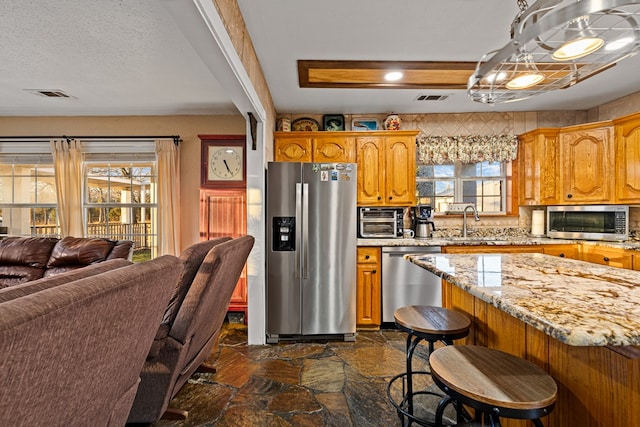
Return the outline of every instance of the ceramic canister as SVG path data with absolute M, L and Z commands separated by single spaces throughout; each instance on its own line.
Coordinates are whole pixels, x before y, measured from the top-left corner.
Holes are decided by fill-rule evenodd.
M 391 113 L 387 116 L 384 122 L 384 126 L 385 130 L 400 130 L 401 125 L 401 121 L 400 117 L 396 114 Z

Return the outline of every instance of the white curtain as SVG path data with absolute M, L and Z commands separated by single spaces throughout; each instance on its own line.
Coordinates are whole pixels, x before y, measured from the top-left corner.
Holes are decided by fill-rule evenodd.
M 80 147 L 80 141 L 73 140 L 51 140 L 51 147 L 54 163 L 58 208 L 58 214 L 62 237 L 68 236 L 81 237 L 84 235 L 84 230 L 82 206 L 82 184 L 83 176 L 82 155 Z
M 180 252 L 179 244 L 180 228 L 180 197 L 179 166 L 179 149 L 172 139 L 164 139 L 162 140 L 156 140 L 156 149 L 158 176 L 157 178 L 158 232 L 158 255 L 178 255 Z

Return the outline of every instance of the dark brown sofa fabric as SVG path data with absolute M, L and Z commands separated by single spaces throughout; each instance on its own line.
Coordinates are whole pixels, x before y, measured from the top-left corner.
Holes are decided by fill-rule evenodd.
M 169 402 L 201 364 L 209 357 L 220 332 L 232 294 L 254 243 L 254 238 L 248 235 L 215 245 L 205 257 L 181 305 L 161 350 L 154 358 L 148 358 L 140 375 L 141 382 L 128 419 L 128 423 L 152 423 L 158 421 L 168 406 Z
M 51 238 L 32 238 L 10 237 L 0 240 L 0 287 L 5 287 L 41 278 L 47 265 L 51 252 L 59 239 Z
M 0 426 L 124 426 L 137 388 L 141 369 L 181 268 L 180 260 L 172 256 L 163 256 L 151 261 L 119 268 L 0 303 L 0 384 Z
M 57 286 L 87 277 L 132 264 L 132 262 L 125 259 L 115 259 L 91 265 L 81 269 L 72 270 L 52 277 L 43 278 L 9 287 L 0 289 L 0 303 L 23 296 L 39 291 Z
M 0 289 L 6 287 L 15 285 L 77 269 L 109 259 L 120 258 L 131 259 L 132 241 L 118 241 L 96 238 L 84 238 L 66 237 L 62 239 L 51 238 L 25 237 L 11 237 L 0 240 Z

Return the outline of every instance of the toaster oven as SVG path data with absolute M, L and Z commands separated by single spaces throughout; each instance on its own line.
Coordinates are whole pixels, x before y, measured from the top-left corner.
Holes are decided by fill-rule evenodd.
M 404 208 L 376 207 L 358 207 L 358 237 L 363 238 L 403 238 L 403 222 Z

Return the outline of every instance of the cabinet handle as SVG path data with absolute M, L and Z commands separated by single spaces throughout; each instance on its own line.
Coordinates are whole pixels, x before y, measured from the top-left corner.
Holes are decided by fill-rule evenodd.
M 381 200 L 381 196 L 379 196 L 378 195 L 377 200 Z
M 372 274 L 376 274 L 377 272 L 378 271 L 374 269 L 373 271 L 372 269 Z
M 603 259 L 605 262 L 609 262 L 611 260 L 609 258 L 605 256 L 604 258 L 603 256 Z
M 365 255 L 365 259 L 369 259 L 370 257 L 370 255 Z
M 572 194 L 567 194 L 567 198 L 570 199 L 573 197 Z
M 391 196 L 389 196 L 389 200 L 392 200 L 394 198 Z
M 564 253 L 560 253 L 559 256 L 560 257 L 565 257 L 565 254 Z

